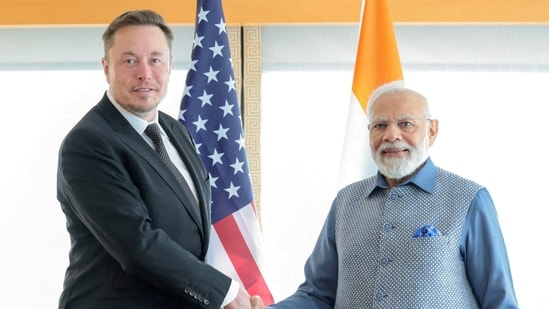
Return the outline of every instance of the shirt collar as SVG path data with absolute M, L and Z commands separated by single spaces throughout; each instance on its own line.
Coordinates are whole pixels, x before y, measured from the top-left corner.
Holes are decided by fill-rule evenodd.
M 426 161 L 422 168 L 415 173 L 408 179 L 398 185 L 401 186 L 405 186 L 411 184 L 413 184 L 425 191 L 431 193 L 434 191 L 435 182 L 436 174 L 436 168 L 429 156 Z M 372 193 L 376 188 L 388 189 L 389 187 L 383 175 L 378 171 L 375 180 L 375 184 L 370 191 L 368 195 Z
M 110 92 L 111 91 L 107 91 L 107 96 L 111 102 L 114 106 L 130 124 L 140 135 L 143 135 L 146 128 L 149 124 L 154 123 L 158 123 L 158 112 L 152 122 L 148 122 L 139 117 L 123 108 L 114 98 Z M 161 134 L 165 134 L 161 126 L 159 124 Z

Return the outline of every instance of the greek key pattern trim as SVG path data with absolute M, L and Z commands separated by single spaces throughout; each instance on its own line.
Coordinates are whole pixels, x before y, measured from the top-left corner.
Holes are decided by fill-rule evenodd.
M 252 182 L 256 207 L 259 217 L 261 210 L 261 164 L 260 155 L 261 99 L 261 83 L 262 65 L 261 42 L 261 26 L 228 26 L 227 30 L 231 52 L 238 96 L 241 107 L 243 126 L 251 180 Z
M 261 205 L 260 201 L 261 195 L 261 162 L 260 158 L 261 114 L 261 87 L 262 65 L 261 40 L 261 26 L 245 26 L 243 29 L 243 40 L 244 44 L 243 53 L 244 62 L 243 71 L 243 115 L 245 138 L 249 164 L 258 215 L 261 213 Z

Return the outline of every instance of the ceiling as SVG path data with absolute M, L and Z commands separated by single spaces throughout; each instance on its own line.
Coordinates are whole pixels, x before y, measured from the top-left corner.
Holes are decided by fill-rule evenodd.
M 139 8 L 149 8 L 158 11 L 172 24 L 194 24 L 196 2 L 189 0 L 165 0 L 152 2 L 148 0 L 96 0 L 92 1 L 58 0 L 0 0 L 0 26 L 53 25 L 91 25 L 106 24 L 122 11 Z M 386 0 L 395 23 L 549 23 L 549 1 L 543 0 Z M 358 22 L 362 0 L 223 0 L 223 6 L 228 24 L 278 24 L 353 23 Z

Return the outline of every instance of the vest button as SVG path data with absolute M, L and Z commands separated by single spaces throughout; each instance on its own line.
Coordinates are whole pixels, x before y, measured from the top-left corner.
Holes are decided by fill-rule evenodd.
M 375 300 L 378 300 L 376 301 L 382 300 L 384 296 L 383 293 L 379 292 L 378 292 L 376 293 L 375 294 Z

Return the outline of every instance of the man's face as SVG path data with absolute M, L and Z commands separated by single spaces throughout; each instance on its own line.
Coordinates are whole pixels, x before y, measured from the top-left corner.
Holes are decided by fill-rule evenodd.
M 382 174 L 391 179 L 401 179 L 410 175 L 420 167 L 427 159 L 430 145 L 434 142 L 438 129 L 438 121 L 426 119 L 424 102 L 415 93 L 401 92 L 383 94 L 374 103 L 371 117 L 372 121 L 369 126 L 370 132 L 370 143 L 372 156 Z
M 157 107 L 166 94 L 171 70 L 171 60 L 169 47 L 166 37 L 159 27 L 148 26 L 127 26 L 115 31 L 113 45 L 108 51 L 107 57 L 102 60 L 103 67 L 110 91 L 116 101 L 125 109 L 148 121 L 154 117 Z

